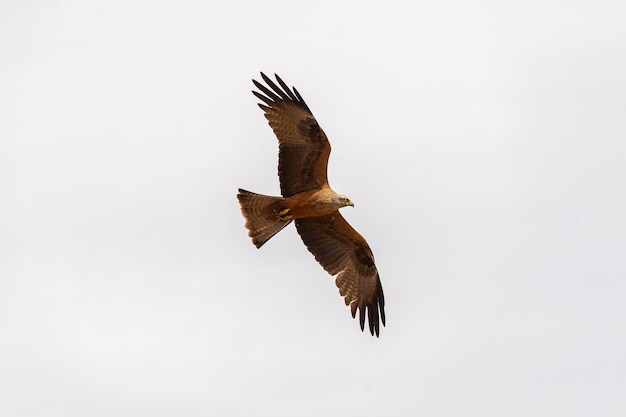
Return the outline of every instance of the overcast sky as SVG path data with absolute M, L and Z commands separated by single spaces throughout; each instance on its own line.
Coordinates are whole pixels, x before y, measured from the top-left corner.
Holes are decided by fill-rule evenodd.
M 1 416 L 536 416 L 626 416 L 626 7 L 622 1 L 427 2 L 163 1 L 3 1 L 0 6 L 0 380 Z M 258 251 L 249 240 L 235 195 L 238 187 L 278 195 L 277 142 L 249 90 L 261 71 L 276 73 L 300 91 L 333 144 L 328 176 L 334 189 L 351 197 L 356 207 L 341 210 L 350 223 L 365 236 L 373 250 L 385 292 L 387 322 L 378 339 L 360 331 L 333 282 L 305 248 L 292 225 Z

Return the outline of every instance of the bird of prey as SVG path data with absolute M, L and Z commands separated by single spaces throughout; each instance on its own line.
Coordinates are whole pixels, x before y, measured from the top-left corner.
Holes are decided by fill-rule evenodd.
M 328 273 L 336 277 L 336 284 L 354 318 L 358 311 L 362 331 L 367 316 L 370 333 L 379 337 L 380 321 L 385 326 L 384 295 L 372 252 L 366 241 L 344 218 L 338 211 L 342 207 L 354 205 L 348 197 L 337 193 L 330 188 L 327 177 L 327 166 L 331 148 L 329 141 L 310 110 L 296 89 L 290 89 L 280 77 L 275 74 L 278 85 L 261 72 L 264 85 L 256 80 L 252 81 L 259 91 L 251 91 L 262 103 L 258 103 L 279 141 L 279 155 L 278 172 L 282 197 L 276 197 L 258 194 L 240 189 L 237 197 L 253 244 L 259 248 L 273 236 L 293 221 L 305 245 L 315 258 Z

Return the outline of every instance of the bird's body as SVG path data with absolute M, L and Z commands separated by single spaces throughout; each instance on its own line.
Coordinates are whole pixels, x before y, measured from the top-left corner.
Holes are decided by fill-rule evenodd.
M 316 217 L 322 215 L 327 215 L 332 213 L 343 207 L 349 206 L 353 206 L 352 202 L 346 197 L 336 193 L 330 187 L 326 186 L 318 190 L 313 190 L 307 191 L 285 198 L 286 207 L 287 211 L 284 213 L 291 219 L 295 219 L 311 217 Z
M 238 199 L 253 243 L 259 248 L 273 236 L 293 221 L 305 245 L 327 272 L 337 276 L 336 283 L 354 317 L 358 308 L 360 315 L 360 323 L 363 330 L 367 310 L 370 333 L 379 335 L 379 317 L 385 325 L 384 297 L 373 255 L 365 239 L 348 224 L 338 210 L 346 206 L 354 206 L 350 199 L 332 190 L 327 181 L 327 164 L 330 153 L 330 144 L 308 107 L 295 88 L 291 91 L 277 75 L 276 78 L 282 89 L 262 73 L 263 79 L 271 89 L 254 80 L 254 84 L 266 95 L 252 91 L 264 104 L 259 104 L 279 140 L 279 174 L 282 197 L 277 197 L 262 195 L 239 189 Z

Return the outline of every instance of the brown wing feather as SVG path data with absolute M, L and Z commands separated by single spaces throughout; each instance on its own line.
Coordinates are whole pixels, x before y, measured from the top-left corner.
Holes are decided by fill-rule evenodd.
M 302 239 L 309 250 L 328 273 L 332 275 L 337 275 L 336 281 L 340 294 L 344 297 L 346 305 L 350 306 L 353 318 L 358 308 L 361 329 L 364 329 L 366 310 L 369 327 L 371 334 L 379 336 L 379 319 L 385 326 L 384 296 L 378 272 L 374 262 L 374 257 L 365 239 L 348 224 L 338 211 L 330 215 L 295 220 L 296 227 Z
M 306 104 L 296 89 L 290 90 L 280 77 L 275 75 L 280 87 L 264 74 L 260 73 L 267 86 L 253 79 L 254 84 L 262 93 L 253 90 L 253 94 L 265 104 L 259 104 L 279 141 L 279 175 L 281 190 L 281 194 L 285 197 L 309 190 L 322 188 L 327 182 L 327 165 L 331 148 L 330 143 Z

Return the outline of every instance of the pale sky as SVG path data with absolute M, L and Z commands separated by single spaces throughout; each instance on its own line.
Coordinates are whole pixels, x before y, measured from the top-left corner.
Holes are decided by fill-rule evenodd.
M 626 416 L 626 6 L 623 1 L 428 2 L 132 1 L 120 2 L 44 1 L 3 2 L 0 6 L 0 401 L 1 416 L 474 416 Z M 260 71 L 277 74 L 299 90 L 333 144 L 328 176 L 334 189 L 351 197 L 356 207 L 341 210 L 349 222 L 366 237 L 374 253 L 385 292 L 387 320 L 378 340 L 359 330 L 330 276 L 316 263 L 291 225 L 258 251 L 249 240 L 235 195 L 237 188 L 278 195 L 277 142 L 250 92 Z

